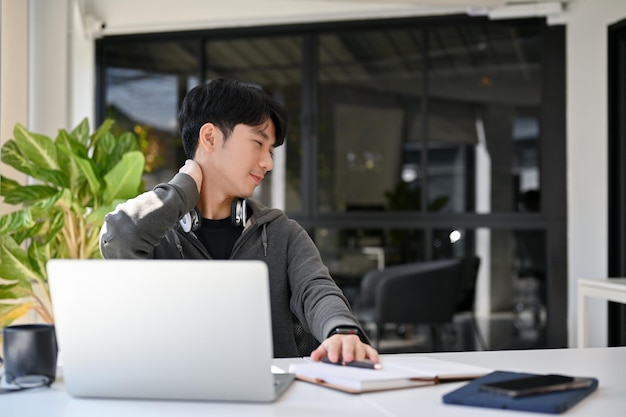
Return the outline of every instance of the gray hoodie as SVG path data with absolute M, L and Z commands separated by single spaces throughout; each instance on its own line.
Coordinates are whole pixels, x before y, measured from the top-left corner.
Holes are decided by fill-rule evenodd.
M 288 218 L 281 210 L 268 208 L 251 200 L 246 200 L 253 213 L 233 248 L 230 259 L 256 259 L 265 261 L 269 270 L 274 349 L 274 357 L 291 357 L 311 354 L 310 347 L 303 350 L 295 334 L 300 327 L 319 341 L 324 340 L 335 327 L 342 326 L 358 327 L 363 335 L 363 330 L 350 310 L 348 302 L 329 274 L 312 239 L 297 222 Z M 210 255 L 193 232 L 184 232 L 178 221 L 196 205 L 199 195 L 195 181 L 188 175 L 179 173 L 169 183 L 159 184 L 153 189 L 121 204 L 112 212 L 106 215 L 100 238 L 100 248 L 104 258 L 169 259 L 211 259 Z

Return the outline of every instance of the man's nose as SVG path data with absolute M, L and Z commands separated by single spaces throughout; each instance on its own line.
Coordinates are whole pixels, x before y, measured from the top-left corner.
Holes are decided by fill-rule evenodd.
M 264 168 L 267 173 L 273 169 L 274 162 L 271 154 L 267 153 L 261 160 L 260 166 Z

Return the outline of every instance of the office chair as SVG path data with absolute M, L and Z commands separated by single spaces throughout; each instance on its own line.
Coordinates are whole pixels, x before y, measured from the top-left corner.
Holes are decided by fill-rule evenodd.
M 305 330 L 303 326 L 293 314 L 292 319 L 294 334 L 298 351 L 300 356 L 310 356 L 311 352 L 319 346 L 320 342 L 310 333 Z
M 363 278 L 358 302 L 355 308 L 355 313 L 364 326 L 368 324 L 373 324 L 375 328 L 373 340 L 374 346 L 379 350 L 381 336 L 385 323 L 406 324 L 424 324 L 429 325 L 431 332 L 431 344 L 436 351 L 436 326 L 451 322 L 456 311 L 457 299 L 457 290 L 461 274 L 461 259 L 452 259 L 404 264 L 388 267 L 382 270 L 374 270 L 367 273 Z
M 478 256 L 473 255 L 461 258 L 461 280 L 458 293 L 456 309 L 456 314 L 465 313 L 469 313 L 470 321 L 474 335 L 480 346 L 481 350 L 488 350 L 485 340 L 477 324 L 475 313 L 475 298 L 478 273 L 481 261 Z

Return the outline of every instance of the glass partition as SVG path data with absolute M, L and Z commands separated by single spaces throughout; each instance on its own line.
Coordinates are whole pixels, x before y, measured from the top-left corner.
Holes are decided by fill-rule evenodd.
M 476 283 L 474 309 L 479 312 L 486 309 L 498 312 L 490 322 L 492 326 L 483 325 L 489 346 L 493 348 L 534 347 L 544 346 L 546 339 L 546 327 L 548 319 L 547 284 L 549 279 L 546 262 L 547 253 L 545 232 L 541 230 L 497 229 L 437 228 L 433 230 L 402 229 L 316 228 L 314 234 L 317 245 L 332 276 L 353 305 L 358 305 L 359 289 L 363 277 L 370 271 L 404 263 L 426 261 L 425 252 L 430 250 L 434 259 L 449 259 L 477 256 L 480 261 Z M 450 293 L 440 295 L 455 297 L 458 289 L 450 288 Z M 504 336 L 498 332 L 508 332 Z
M 539 29 L 482 24 L 421 28 L 342 31 L 319 36 L 319 141 L 317 157 L 318 193 L 318 210 L 323 213 L 333 212 L 414 210 L 453 213 L 476 212 L 510 212 L 519 210 L 519 200 L 525 191 L 540 191 L 539 151 L 541 135 L 538 118 L 541 101 L 541 38 Z
M 106 117 L 113 118 L 116 122 L 114 128 L 123 131 L 133 130 L 139 138 L 141 147 L 146 157 L 146 174 L 144 178 L 148 189 L 160 182 L 169 180 L 178 170 L 185 158 L 178 130 L 177 115 L 181 101 L 188 89 L 197 84 L 199 66 L 198 57 L 199 49 L 196 42 L 166 40 L 168 41 L 132 41 L 119 44 L 113 44 L 104 49 L 103 60 L 106 64 L 104 71 L 104 76 L 106 85 L 104 105 Z

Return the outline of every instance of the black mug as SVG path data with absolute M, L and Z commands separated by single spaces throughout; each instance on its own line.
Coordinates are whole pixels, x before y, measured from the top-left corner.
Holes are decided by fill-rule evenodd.
M 54 325 L 46 324 L 9 325 L 3 329 L 3 358 L 5 370 L 5 378 L 7 383 L 15 385 L 21 388 L 28 388 L 36 386 L 50 386 L 54 381 L 56 377 L 57 359 L 58 349 Z

